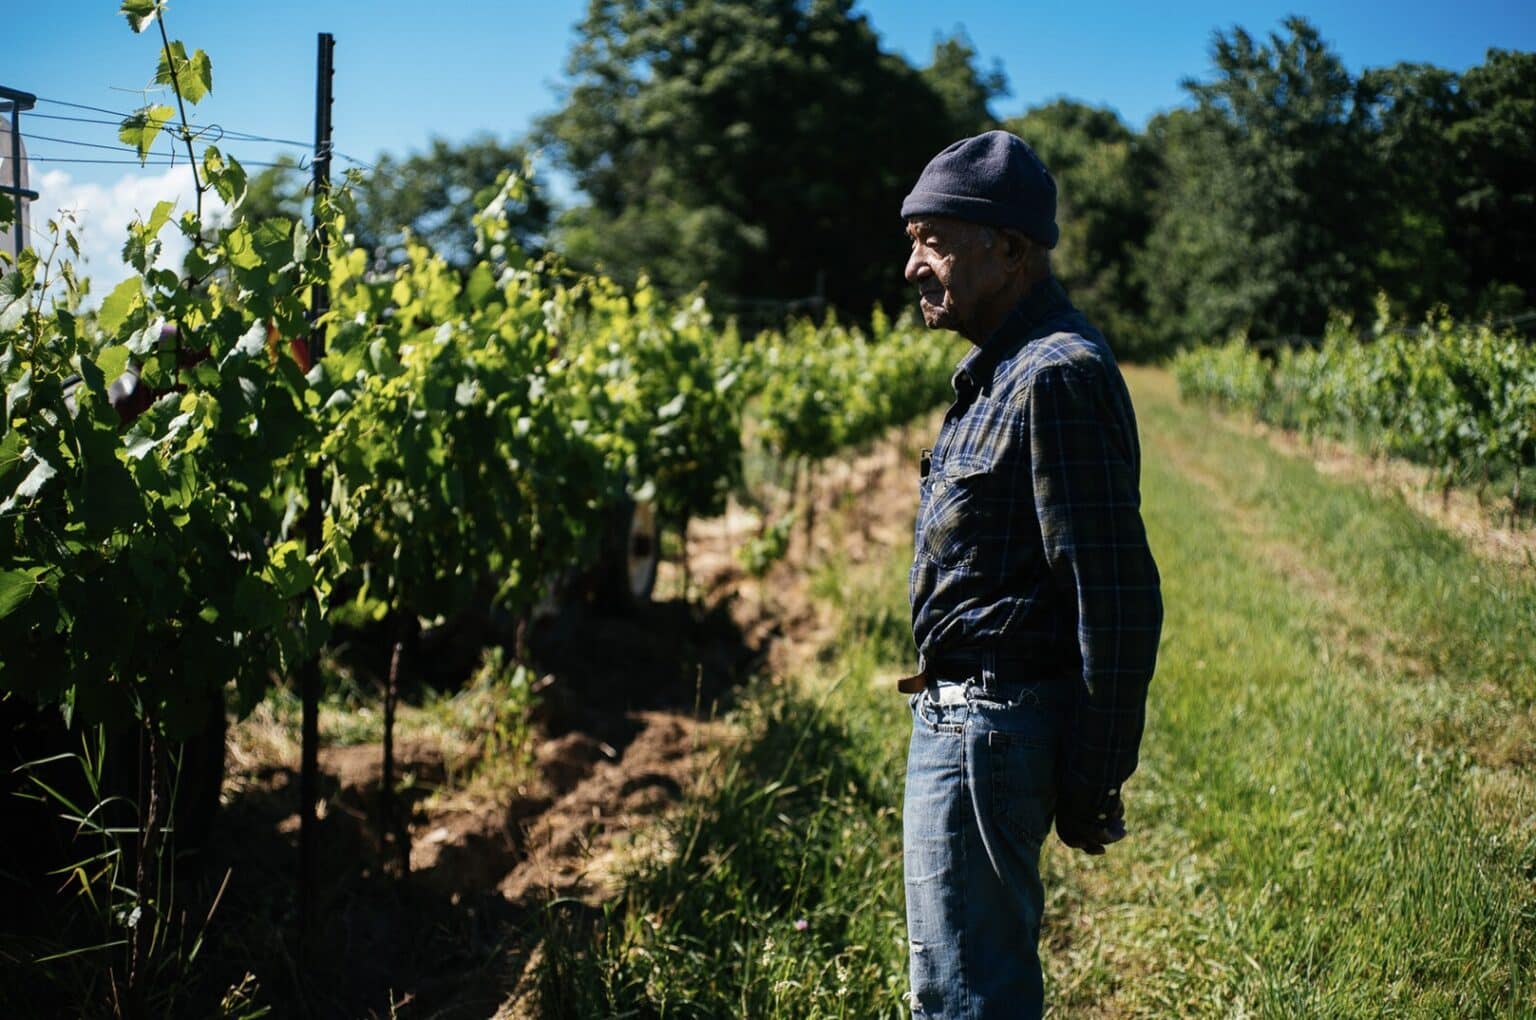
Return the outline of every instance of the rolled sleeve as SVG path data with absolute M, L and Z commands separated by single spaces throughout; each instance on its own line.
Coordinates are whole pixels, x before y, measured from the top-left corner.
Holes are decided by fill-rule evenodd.
M 1075 689 L 1072 730 L 1064 742 L 1059 781 L 1060 811 L 1083 818 L 1113 811 L 1122 782 L 1135 771 L 1144 724 L 1146 695 L 1155 664 L 1163 613 L 1158 572 L 1147 542 L 1140 511 L 1139 450 L 1133 413 L 1112 365 L 1047 365 L 1035 375 L 1026 393 L 1026 416 L 1032 462 L 1034 499 L 1046 561 L 1065 608 L 1075 605 L 1077 642 L 1081 659 L 1081 682 Z

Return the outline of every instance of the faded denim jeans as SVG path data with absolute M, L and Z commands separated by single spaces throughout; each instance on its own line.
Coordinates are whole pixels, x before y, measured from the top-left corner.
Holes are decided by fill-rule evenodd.
M 1042 977 L 1037 948 L 1044 905 L 1038 865 L 1042 843 L 1052 824 L 1055 800 L 1054 773 L 1063 715 L 1054 702 L 1061 687 L 1051 684 L 983 684 L 978 679 L 933 683 L 910 699 L 913 721 L 906 780 L 903 839 L 913 1017 L 975 1020 L 1039 1018 L 1043 1009 Z

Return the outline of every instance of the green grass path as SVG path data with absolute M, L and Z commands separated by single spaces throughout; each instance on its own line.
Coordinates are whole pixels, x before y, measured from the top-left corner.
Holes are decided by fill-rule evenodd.
M 1144 514 L 1163 575 L 1167 619 L 1140 770 L 1127 786 L 1129 838 L 1098 860 L 1070 854 L 1052 839 L 1046 852 L 1048 997 L 1055 1017 L 1536 1017 L 1536 589 L 1531 571 L 1483 562 L 1401 503 L 1316 470 L 1203 409 L 1180 404 L 1166 372 L 1129 371 L 1144 443 Z M 843 626 L 812 677 L 754 688 L 736 712 L 748 738 L 724 763 L 718 784 L 674 822 L 673 852 L 640 865 L 623 900 L 597 925 L 552 913 L 545 974 L 550 1016 L 901 1016 L 905 969 L 900 878 L 900 795 L 908 720 L 902 698 L 870 680 L 909 663 L 904 576 L 910 550 L 897 549 L 877 568 L 828 564 L 817 586 Z

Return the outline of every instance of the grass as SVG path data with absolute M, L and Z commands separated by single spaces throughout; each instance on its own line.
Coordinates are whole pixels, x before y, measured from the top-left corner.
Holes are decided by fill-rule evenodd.
M 1179 404 L 1165 373 L 1131 373 L 1144 440 L 1144 513 L 1164 579 L 1167 621 L 1139 772 L 1127 786 L 1130 838 L 1093 860 L 1048 841 L 1044 862 L 1048 900 L 1044 960 L 1054 1017 L 1536 1017 L 1536 789 L 1526 768 L 1536 757 L 1536 577 L 1482 560 L 1400 502 L 1319 472 L 1203 409 Z M 904 1015 L 905 962 L 899 816 L 907 717 L 903 699 L 870 678 L 908 663 L 904 549 L 872 567 L 826 566 L 814 589 L 841 623 L 813 671 L 787 682 L 759 682 L 737 710 L 744 738 L 716 783 L 670 824 L 669 853 L 637 865 L 623 899 L 596 918 L 552 911 L 543 974 L 548 1016 L 878 1017 Z
M 566 1017 L 645 1015 L 663 1017 L 775 1016 L 868 1018 L 901 1015 L 905 960 L 899 808 L 905 751 L 905 701 L 892 690 L 871 695 L 868 679 L 881 664 L 901 661 L 908 638 L 900 625 L 905 579 L 898 571 L 856 579 L 842 563 L 826 566 L 816 588 L 836 595 L 847 613 L 837 646 L 804 683 L 760 680 L 741 700 L 732 717 L 747 738 L 730 754 L 718 781 L 667 823 L 671 852 L 638 863 L 623 898 L 595 918 L 557 903 L 549 912 L 540 985 L 543 1015 Z
M 450 693 L 424 687 L 416 703 L 402 702 L 398 705 L 394 736 L 398 747 L 414 744 L 431 746 L 442 755 L 445 788 L 456 789 L 481 781 L 491 789 L 513 787 L 531 775 L 533 730 L 529 714 L 537 699 L 535 678 L 495 646 L 487 649 L 478 667 L 464 685 Z M 232 760 L 245 772 L 259 771 L 262 765 L 297 762 L 300 752 L 301 702 L 295 685 L 276 685 L 250 715 L 232 730 Z M 380 743 L 383 733 L 383 709 L 374 692 L 361 688 L 354 675 L 326 662 L 328 680 L 319 707 L 319 728 L 327 748 Z

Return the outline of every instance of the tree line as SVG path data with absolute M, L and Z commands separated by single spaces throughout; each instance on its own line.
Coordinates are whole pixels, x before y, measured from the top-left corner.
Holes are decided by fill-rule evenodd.
M 470 261 L 474 197 L 531 153 L 576 184 L 577 202 L 555 211 L 536 177 L 533 198 L 509 213 L 509 226 L 527 249 L 555 248 L 572 264 L 630 282 L 644 275 L 665 292 L 684 293 L 704 283 L 723 311 L 771 316 L 810 296 L 856 318 L 910 300 L 901 273 L 906 245 L 895 210 L 928 158 L 954 139 L 1001 126 L 1035 146 L 1059 180 L 1062 239 L 1054 257 L 1059 277 L 1125 356 L 1146 358 L 1243 330 L 1255 337 L 1321 333 L 1331 311 L 1371 317 L 1378 294 L 1403 318 L 1442 306 L 1459 316 L 1499 316 L 1531 307 L 1536 293 L 1536 54 L 1495 49 L 1463 73 L 1413 62 L 1351 73 L 1314 24 L 1293 16 L 1262 38 L 1236 27 L 1213 32 L 1209 73 L 1182 82 L 1188 101 L 1136 130 L 1111 109 L 1063 97 L 1002 119 L 993 110 L 1009 88 L 1001 66 L 983 67 L 964 33 L 939 38 L 925 67 L 882 49 L 874 25 L 847 0 L 594 0 L 577 30 L 557 108 L 515 142 L 487 136 L 399 158 L 387 156 L 358 182 L 354 226 L 385 262 L 403 253 L 402 223 L 451 261 Z

